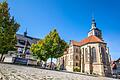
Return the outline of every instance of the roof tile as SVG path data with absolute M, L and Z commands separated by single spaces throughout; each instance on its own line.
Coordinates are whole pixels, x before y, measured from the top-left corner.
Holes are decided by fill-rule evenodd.
M 81 46 L 85 44 L 90 43 L 99 42 L 104 43 L 104 41 L 103 41 L 99 38 L 95 36 L 91 35 L 93 36 L 90 36 L 84 39 L 79 42 L 77 42 L 73 40 L 71 41 L 73 45 L 77 46 Z

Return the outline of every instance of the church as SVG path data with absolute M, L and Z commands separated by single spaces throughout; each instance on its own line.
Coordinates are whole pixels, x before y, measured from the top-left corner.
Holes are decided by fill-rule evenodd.
M 101 30 L 97 28 L 96 23 L 94 18 L 92 18 L 91 28 L 89 32 L 88 33 L 88 37 L 84 39 L 79 42 L 72 40 L 70 40 L 69 45 L 69 46 L 64 53 L 65 54 L 61 57 L 57 59 L 57 61 L 60 66 L 60 68 L 64 69 L 64 70 L 72 72 L 77 71 L 83 73 L 97 75 L 106 76 L 110 76 L 111 74 L 111 69 L 110 65 L 111 59 L 109 52 L 109 48 L 107 47 L 107 43 L 105 43 L 104 39 L 103 39 Z

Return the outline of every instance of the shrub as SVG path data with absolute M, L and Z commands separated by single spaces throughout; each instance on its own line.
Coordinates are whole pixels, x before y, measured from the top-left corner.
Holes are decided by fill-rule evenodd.
M 78 72 L 80 72 L 80 67 L 75 67 L 74 66 L 73 71 Z

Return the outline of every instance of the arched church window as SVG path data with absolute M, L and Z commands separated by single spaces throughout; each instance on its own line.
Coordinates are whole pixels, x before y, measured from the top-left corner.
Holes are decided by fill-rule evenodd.
M 88 62 L 88 58 L 89 60 L 88 55 L 88 49 L 86 47 L 85 52 L 85 57 L 86 55 L 85 59 L 86 57 L 86 62 Z
M 83 54 L 84 54 L 84 48 L 82 48 L 83 53 L 82 51 Z M 83 55 L 83 56 L 84 56 L 85 55 Z
M 78 53 L 78 48 L 76 48 L 76 53 Z
M 92 54 L 93 62 L 96 62 L 97 61 L 96 56 L 96 48 L 94 46 L 92 49 Z
M 105 62 L 105 51 L 103 47 L 101 47 L 102 59 L 102 61 L 105 65 L 106 60 Z

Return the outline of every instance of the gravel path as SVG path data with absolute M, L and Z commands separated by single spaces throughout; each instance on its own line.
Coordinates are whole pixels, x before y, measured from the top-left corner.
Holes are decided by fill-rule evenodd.
M 30 67 L 22 66 L 7 64 L 0 64 L 0 78 L 1 78 L 0 80 L 113 80 L 112 78 L 100 77 L 96 77 L 88 76 L 77 74 L 63 72 L 55 71 L 47 70 L 35 68 Z

